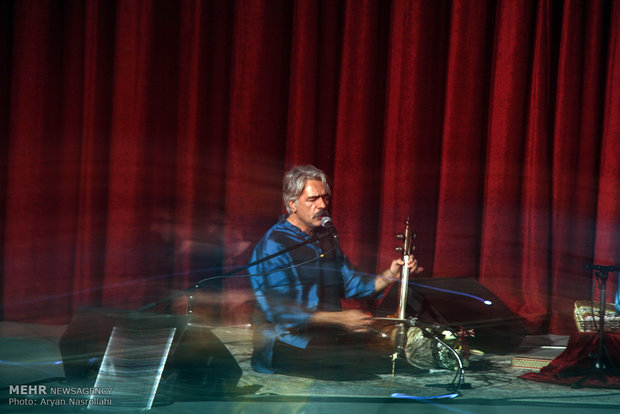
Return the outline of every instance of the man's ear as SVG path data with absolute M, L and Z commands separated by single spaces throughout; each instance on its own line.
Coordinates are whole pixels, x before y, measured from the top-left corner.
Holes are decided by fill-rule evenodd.
M 297 204 L 296 201 L 289 201 L 288 204 L 289 207 L 291 212 L 293 213 L 297 212 L 296 211 Z

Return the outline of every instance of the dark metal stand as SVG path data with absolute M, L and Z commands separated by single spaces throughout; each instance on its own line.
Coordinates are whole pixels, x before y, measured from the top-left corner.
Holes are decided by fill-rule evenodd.
M 574 388 L 580 388 L 587 379 L 594 377 L 604 380 L 604 375 L 618 375 L 619 373 L 604 343 L 605 327 L 606 293 L 606 285 L 609 273 L 620 271 L 620 267 L 616 266 L 587 265 L 586 268 L 592 270 L 597 280 L 600 291 L 599 316 L 599 320 L 597 333 L 598 337 L 598 348 L 596 353 L 590 354 L 590 358 L 593 359 L 592 367 L 583 373 L 583 377 L 578 381 L 570 386 Z
M 605 370 L 610 366 L 605 361 L 605 353 L 608 353 L 604 344 L 604 334 L 606 302 L 606 285 L 608 278 L 608 272 L 603 270 L 599 271 L 594 271 L 594 274 L 597 278 L 599 282 L 600 294 L 599 316 L 598 337 L 598 351 L 594 358 L 595 360 L 594 365 L 595 369 Z

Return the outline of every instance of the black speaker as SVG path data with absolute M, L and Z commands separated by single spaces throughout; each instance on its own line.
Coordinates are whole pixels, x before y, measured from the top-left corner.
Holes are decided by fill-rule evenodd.
M 242 371 L 235 359 L 226 347 L 211 330 L 203 326 L 190 324 L 176 347 L 169 358 L 162 376 L 162 382 L 158 391 L 158 398 L 165 394 L 168 399 L 188 401 L 201 400 L 207 397 L 232 395 L 237 393 L 237 383 L 242 375 Z
M 455 329 L 462 327 L 474 330 L 475 336 L 467 339 L 469 346 L 491 354 L 507 354 L 517 349 L 526 335 L 527 331 L 520 317 L 514 313 L 496 296 L 488 289 L 472 278 L 456 277 L 458 278 L 427 278 L 410 280 L 410 287 L 408 295 L 408 315 L 417 315 L 422 322 L 435 323 Z M 398 301 L 398 287 L 394 286 L 381 304 L 379 312 L 384 314 L 395 311 Z
M 143 329 L 176 328 L 172 344 L 161 379 L 157 397 L 160 399 L 160 394 L 165 394 L 167 399 L 199 399 L 217 394 L 225 394 L 233 391 L 242 374 L 242 370 L 224 344 L 206 327 L 191 325 L 189 316 L 181 315 L 157 314 L 117 309 L 82 307 L 74 314 L 59 343 L 66 376 L 69 381 L 74 380 L 83 383 L 94 383 L 112 331 L 115 326 L 133 329 Z

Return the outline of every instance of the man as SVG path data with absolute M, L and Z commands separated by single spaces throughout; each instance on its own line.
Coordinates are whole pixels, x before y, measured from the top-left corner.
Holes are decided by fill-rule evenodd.
M 258 372 L 316 376 L 320 374 L 342 374 L 342 365 L 363 363 L 369 360 L 359 346 L 363 336 L 369 332 L 372 317 L 359 309 L 341 310 L 340 298 L 364 298 L 371 297 L 399 278 L 403 260 L 395 259 L 389 267 L 378 276 L 368 277 L 356 272 L 338 246 L 337 237 L 333 231 L 322 229 L 322 219 L 328 215 L 331 194 L 325 173 L 313 166 L 296 166 L 285 175 L 283 186 L 283 201 L 289 214 L 270 229 L 255 247 L 252 262 L 289 248 L 293 249 L 250 268 L 251 280 L 257 302 L 254 320 L 254 351 L 251 365 Z M 410 265 L 412 272 L 418 273 L 422 270 L 413 259 Z

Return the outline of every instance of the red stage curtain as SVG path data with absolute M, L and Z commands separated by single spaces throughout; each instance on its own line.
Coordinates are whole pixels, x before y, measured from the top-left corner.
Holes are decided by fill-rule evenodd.
M 360 269 L 371 272 L 385 267 L 394 256 L 395 234 L 409 214 L 418 237 L 416 254 L 428 277 L 475 276 L 526 321 L 531 332 L 569 333 L 574 330 L 573 301 L 599 297 L 586 263 L 617 264 L 620 259 L 620 1 L 339 0 L 184 0 L 176 3 L 164 0 L 22 0 L 2 2 L 0 48 L 5 65 L 0 66 L 0 163 L 0 225 L 2 318 L 65 323 L 78 305 L 135 308 L 247 262 L 253 245 L 282 212 L 281 179 L 286 169 L 295 164 L 313 163 L 331 175 L 334 198 L 332 212 L 345 250 Z M 248 323 L 253 305 L 247 279 L 214 279 L 204 287 L 206 306 L 226 323 Z M 608 283 L 609 299 L 616 290 L 617 279 L 613 274 Z M 182 311 L 182 300 L 173 302 L 173 311 Z

